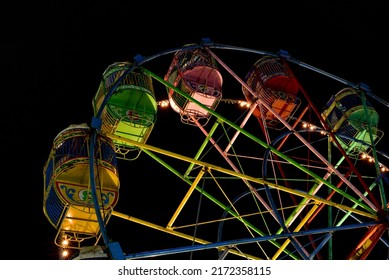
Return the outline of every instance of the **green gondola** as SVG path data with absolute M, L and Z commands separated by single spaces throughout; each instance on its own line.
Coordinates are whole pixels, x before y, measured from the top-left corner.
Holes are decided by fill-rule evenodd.
M 146 142 L 154 126 L 157 116 L 157 102 L 155 96 L 151 77 L 147 75 L 137 68 L 131 71 L 132 65 L 128 62 L 118 62 L 109 66 L 103 74 L 103 78 L 92 103 L 95 116 L 103 104 L 105 98 L 108 94 L 112 94 L 103 109 L 101 115 L 102 123 L 101 132 L 108 134 L 112 134 L 133 141 L 142 143 Z M 140 153 L 140 149 L 134 144 L 124 140 L 113 139 L 116 149 L 117 157 L 123 159 L 131 160 L 137 158 Z
M 321 114 L 323 118 L 328 124 L 342 147 L 350 157 L 357 157 L 363 153 L 367 153 L 371 146 L 379 141 L 383 135 L 382 131 L 378 130 L 379 115 L 368 101 L 363 102 L 360 92 L 353 88 L 343 88 L 328 101 Z

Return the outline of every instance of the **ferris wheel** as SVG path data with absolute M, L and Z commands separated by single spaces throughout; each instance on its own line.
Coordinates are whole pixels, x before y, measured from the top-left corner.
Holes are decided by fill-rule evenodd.
M 388 258 L 389 236 L 387 154 L 379 148 L 384 134 L 379 128 L 379 113 L 375 106 L 388 106 L 386 102 L 373 94 L 367 85 L 353 83 L 293 58 L 285 50 L 276 53 L 214 43 L 204 38 L 200 44 L 189 44 L 147 57 L 136 55 L 132 61 L 114 62 L 104 72 L 95 96 L 91 97 L 94 114 L 90 125 L 82 124 L 71 125 L 60 132 L 55 139 L 47 162 L 44 167 L 44 212 L 49 221 L 58 231 L 54 242 L 60 248 L 78 250 L 82 258 L 140 259 L 157 258 L 258 259 L 351 259 Z M 128 230 L 128 240 L 110 240 L 118 231 Z M 140 227 L 145 240 L 133 239 L 134 232 Z M 119 222 L 129 224 L 118 229 L 112 225 Z

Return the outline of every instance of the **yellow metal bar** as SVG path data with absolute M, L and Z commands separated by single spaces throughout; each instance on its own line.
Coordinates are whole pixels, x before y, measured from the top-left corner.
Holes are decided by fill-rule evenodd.
M 194 237 L 190 235 L 175 231 L 172 229 L 166 228 L 162 226 L 131 216 L 115 211 L 113 211 L 112 215 L 117 217 L 137 223 L 148 227 L 154 229 L 167 233 L 183 238 L 189 240 L 194 241 L 201 244 L 210 244 L 210 242 L 205 240 Z
M 186 194 L 178 207 L 172 217 L 167 226 L 167 228 L 171 228 L 174 222 L 183 208 L 186 203 L 191 195 L 195 189 L 198 183 L 205 173 L 204 168 L 202 168 Z
M 131 143 L 132 145 L 148 150 L 169 156 L 184 161 L 193 163 L 197 165 L 221 172 L 222 173 L 253 182 L 263 185 L 265 184 L 272 188 L 276 189 L 292 194 L 319 202 L 331 206 L 363 216 L 368 217 L 373 219 L 377 219 L 378 217 L 376 213 L 370 213 L 352 208 L 347 206 L 324 199 L 316 196 L 310 195 L 305 192 L 283 186 L 267 181 L 263 179 L 254 177 L 234 171 L 230 169 L 225 168 L 188 157 L 153 146 L 123 138 L 112 134 L 107 134 L 108 137 L 122 141 Z
M 300 230 L 305 224 L 311 216 L 312 216 L 319 206 L 318 204 L 315 204 L 307 214 L 298 225 L 293 232 L 299 232 Z M 272 259 L 273 260 L 277 259 L 277 258 L 284 250 L 291 241 L 290 239 L 286 239 L 285 241 L 278 250 L 275 254 Z
M 198 159 L 208 143 L 211 141 L 211 142 L 214 146 L 214 141 L 212 140 L 212 136 L 216 130 L 220 123 L 219 121 L 215 122 L 211 129 L 209 133 L 207 133 L 201 124 L 196 120 L 195 121 L 196 125 L 201 129 L 206 136 L 206 137 L 198 151 L 195 156 L 194 159 Z M 190 173 L 193 168 L 194 164 L 195 163 L 191 163 L 187 170 L 184 174 L 186 176 Z
M 202 244 L 211 244 L 211 242 L 183 233 L 175 231 L 175 230 L 163 227 L 147 221 L 115 211 L 114 212 L 113 210 L 112 215 L 123 219 L 143 225 L 166 233 L 186 239 L 192 241 Z M 218 250 L 225 251 L 223 250 L 228 250 L 228 252 L 241 257 L 254 260 L 258 260 L 261 259 L 257 257 L 249 254 L 246 254 L 237 250 L 225 247 L 219 247 Z

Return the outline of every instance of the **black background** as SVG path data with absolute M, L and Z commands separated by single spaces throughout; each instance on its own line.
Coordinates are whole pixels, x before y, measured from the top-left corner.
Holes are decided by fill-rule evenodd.
M 189 43 L 199 43 L 202 38 L 208 38 L 217 43 L 275 52 L 281 49 L 286 50 L 297 59 L 356 83 L 362 82 L 368 85 L 377 96 L 387 100 L 388 46 L 387 40 L 388 10 L 384 8 L 384 2 L 352 1 L 289 1 L 285 2 L 275 1 L 246 3 L 242 1 L 230 3 L 224 2 L 212 4 L 208 2 L 180 2 L 164 1 L 156 4 L 149 1 L 102 1 L 85 3 L 81 1 L 52 1 L 48 3 L 14 3 L 3 9 L 1 42 L 2 64 L 2 108 L 1 113 L 2 141 L 2 219 L 0 235 L 4 245 L 0 253 L 0 259 L 59 259 L 58 250 L 53 244 L 55 232 L 43 214 L 43 167 L 49 153 L 53 139 L 59 131 L 74 123 L 90 123 L 92 115 L 91 102 L 100 81 L 101 75 L 108 65 L 117 61 L 131 60 L 137 54 L 150 55 Z M 120 228 L 115 228 L 116 238 L 131 239 L 127 234 L 119 237 Z M 381 113 L 381 118 L 385 120 L 385 113 Z

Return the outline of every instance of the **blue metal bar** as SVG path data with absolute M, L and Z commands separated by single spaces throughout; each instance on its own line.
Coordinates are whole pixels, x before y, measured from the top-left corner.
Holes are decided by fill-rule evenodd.
M 204 244 L 174 248 L 152 251 L 130 254 L 125 255 L 125 259 L 137 259 L 150 257 L 154 257 L 164 255 L 197 251 L 216 248 L 221 247 L 229 247 L 233 245 L 249 244 L 255 242 L 260 242 L 279 239 L 286 238 L 291 238 L 301 236 L 324 233 L 330 233 L 343 230 L 347 230 L 370 227 L 379 223 L 374 221 L 361 224 L 354 224 L 337 227 L 326 228 L 303 231 L 297 232 L 293 232 L 276 235 L 262 236 L 253 238 L 249 238 L 233 240 L 217 242 L 209 244 Z
M 102 236 L 103 239 L 105 244 L 108 245 L 108 238 L 105 226 L 100 210 L 97 196 L 95 180 L 94 167 L 95 163 L 94 162 L 94 151 L 96 140 L 96 130 L 92 128 L 90 143 L 90 154 L 89 158 L 90 178 L 90 184 L 92 193 L 92 197 L 94 204 L 94 206 L 100 229 Z

